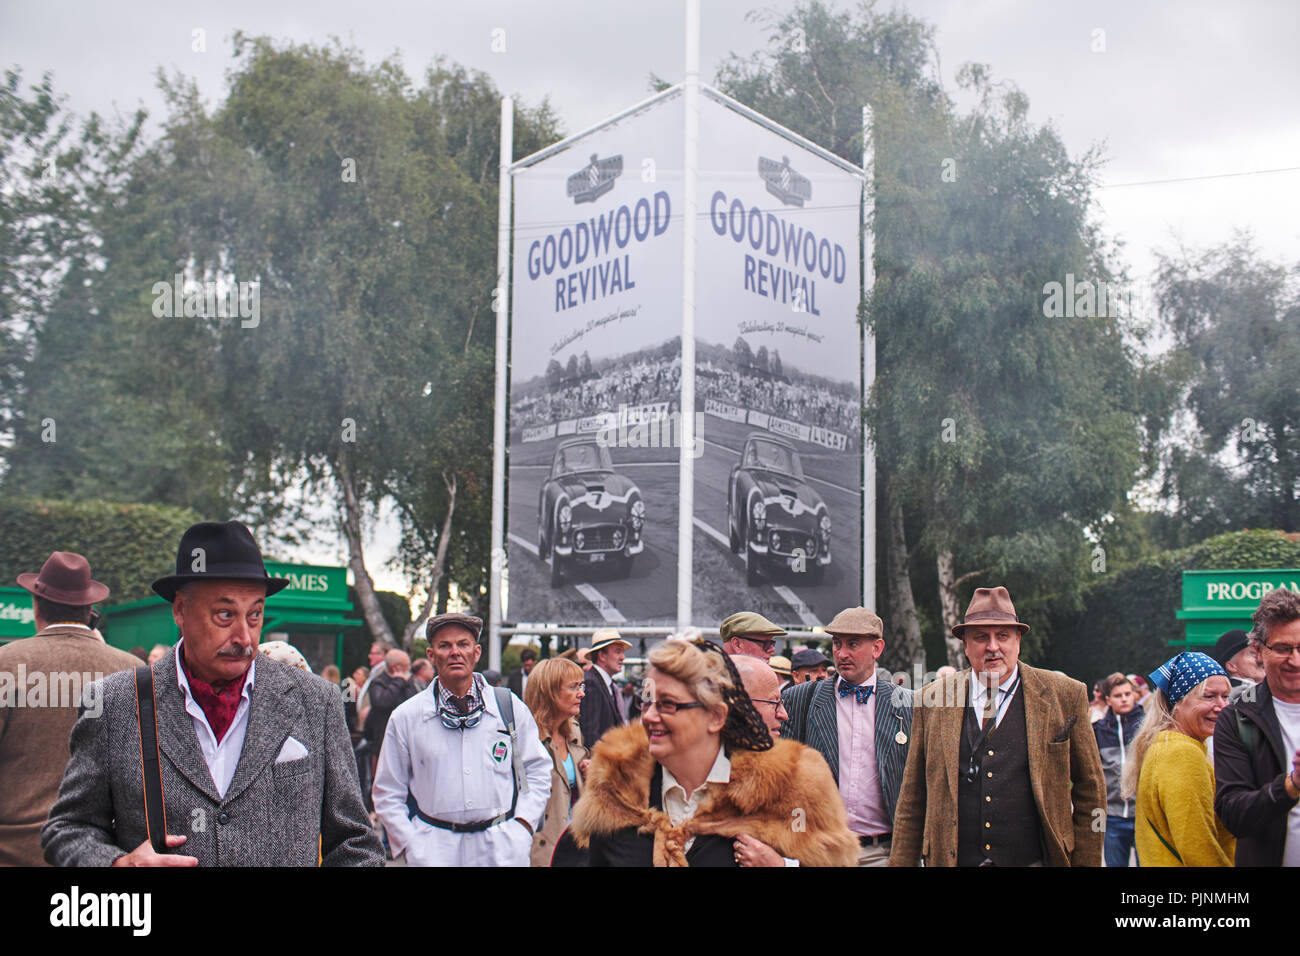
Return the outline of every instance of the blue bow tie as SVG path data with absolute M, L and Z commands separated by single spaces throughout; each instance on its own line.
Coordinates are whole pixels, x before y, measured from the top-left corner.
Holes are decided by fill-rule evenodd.
M 845 682 L 841 680 L 838 689 L 838 693 L 841 699 L 847 697 L 851 694 L 856 693 L 856 702 L 859 704 L 865 704 L 869 702 L 874 686 L 875 685 L 855 686 L 849 685 Z

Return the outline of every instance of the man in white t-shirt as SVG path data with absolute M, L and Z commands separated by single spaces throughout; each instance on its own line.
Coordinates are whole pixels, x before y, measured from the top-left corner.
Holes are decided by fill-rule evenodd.
M 1300 594 L 1279 587 L 1267 593 L 1254 614 L 1250 638 L 1264 665 L 1265 681 L 1245 689 L 1236 701 L 1220 713 L 1214 732 L 1214 757 L 1216 784 L 1215 812 L 1237 839 L 1236 866 L 1300 866 L 1300 645 Z

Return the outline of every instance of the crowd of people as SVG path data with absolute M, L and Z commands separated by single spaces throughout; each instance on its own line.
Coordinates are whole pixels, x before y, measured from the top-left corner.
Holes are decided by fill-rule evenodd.
M 696 395 L 698 400 L 711 399 L 780 417 L 798 423 L 826 428 L 851 437 L 860 433 L 860 405 L 855 395 L 838 395 L 824 387 L 805 382 L 784 380 L 758 375 L 733 368 L 705 366 L 696 377 Z
M 935 680 L 913 692 L 876 665 L 885 649 L 884 622 L 870 608 L 846 608 L 825 625 L 831 657 L 806 646 L 784 659 L 775 652 L 786 631 L 756 612 L 741 611 L 721 621 L 717 643 L 695 634 L 674 635 L 651 649 L 642 681 L 622 677 L 629 644 L 614 627 L 595 631 L 590 646 L 543 659 L 527 647 L 510 675 L 480 670 L 482 620 L 449 612 L 428 621 L 424 658 L 376 642 L 367 663 L 345 679 L 330 665 L 317 676 L 291 644 L 260 641 L 264 600 L 290 582 L 268 575 L 253 535 L 239 522 L 195 524 L 180 539 L 175 572 L 153 583 L 181 631 L 177 644 L 131 655 L 107 646 L 95 627 L 94 605 L 109 596 L 83 556 L 61 551 L 17 582 L 32 593 L 38 633 L 0 648 L 0 691 L 17 675 L 96 672 L 76 702 L 17 707 L 0 698 L 0 864 L 75 866 L 380 866 L 387 860 L 410 866 L 1098 866 L 1163 866 L 1300 865 L 1300 595 L 1281 588 L 1263 595 L 1249 630 L 1227 632 L 1211 652 L 1178 653 L 1148 676 L 1114 673 L 1094 687 L 1020 661 L 1022 623 L 1006 587 L 978 588 L 953 633 L 970 667 L 941 669 Z
M 579 379 L 572 379 L 534 392 L 526 391 L 515 397 L 511 405 L 511 428 L 523 428 L 551 424 L 597 413 L 617 411 L 621 405 L 632 407 L 663 402 L 670 403 L 675 410 L 680 405 L 680 357 L 649 359 L 641 357 L 604 369 L 600 373 Z

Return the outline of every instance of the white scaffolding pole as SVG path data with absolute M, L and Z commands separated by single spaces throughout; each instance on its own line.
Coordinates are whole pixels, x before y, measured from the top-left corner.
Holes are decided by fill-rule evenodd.
M 868 440 L 868 433 L 864 424 L 862 435 L 864 461 L 863 476 L 863 544 L 862 565 L 864 606 L 873 610 L 877 608 L 876 568 L 877 538 L 877 478 L 875 448 Z M 874 152 L 872 111 L 870 105 L 862 108 L 864 192 L 862 230 L 862 286 L 860 293 L 864 298 L 874 283 L 872 214 L 874 207 Z M 865 331 L 863 346 L 863 399 L 865 400 L 874 382 L 876 373 L 876 348 L 874 335 L 869 329 Z
M 501 659 L 502 587 L 506 557 L 504 546 L 507 371 L 509 300 L 510 224 L 512 197 L 513 105 L 511 97 L 504 97 L 501 103 L 497 267 L 497 283 L 493 295 L 493 307 L 496 312 L 496 376 L 495 380 L 492 497 L 488 667 L 500 671 Z
M 697 172 L 699 151 L 700 65 L 700 0 L 686 0 L 684 109 L 682 318 L 681 327 L 681 401 L 680 418 L 678 562 L 677 591 L 677 626 L 683 630 L 692 625 L 693 597 L 693 531 L 695 412 L 695 351 Z

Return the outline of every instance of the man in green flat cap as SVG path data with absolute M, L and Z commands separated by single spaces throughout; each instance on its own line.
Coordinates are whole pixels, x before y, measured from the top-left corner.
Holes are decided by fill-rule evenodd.
M 720 631 L 723 649 L 729 656 L 749 656 L 767 662 L 776 651 L 776 637 L 787 635 L 786 631 L 756 612 L 743 611 L 731 615 L 721 622 Z

